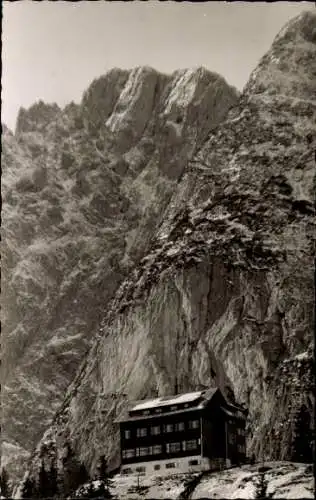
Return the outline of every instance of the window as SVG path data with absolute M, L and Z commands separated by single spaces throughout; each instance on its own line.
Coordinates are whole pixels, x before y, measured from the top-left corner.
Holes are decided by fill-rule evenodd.
M 155 411 L 155 413 L 161 413 L 162 411 L 162 409 L 160 408 L 156 408 Z
M 228 439 L 229 444 L 235 444 L 236 441 L 235 436 L 234 434 L 229 434 Z
M 152 453 L 155 455 L 161 454 L 162 452 L 162 445 L 156 445 L 152 447 Z
M 143 467 L 136 467 L 136 472 L 143 473 L 146 471 L 146 468 L 142 466 Z
M 180 451 L 181 449 L 181 443 L 179 442 L 176 442 L 172 443 L 167 443 L 166 445 L 166 449 L 167 453 L 175 453 Z
M 160 465 L 158 464 L 154 466 L 154 470 L 160 470 Z
M 171 468 L 175 468 L 176 466 L 174 462 L 170 463 L 167 463 L 166 466 L 167 469 Z
M 132 469 L 131 468 L 127 468 L 122 470 L 122 474 L 126 474 L 126 475 L 132 472 Z
M 200 464 L 199 463 L 199 461 L 197 460 L 190 460 L 189 462 L 189 466 L 192 466 Z
M 184 422 L 178 422 L 180 423 L 176 423 L 175 426 L 175 430 L 178 431 L 183 431 L 185 427 Z
M 172 405 L 174 406 L 171 406 L 171 411 L 173 411 L 177 410 L 177 406 L 176 405 Z
M 135 449 L 127 449 L 122 451 L 122 457 L 127 459 L 128 458 L 136 457 L 135 456 Z
M 137 428 L 137 437 L 142 437 L 147 436 L 147 429 L 145 428 Z
M 136 448 L 136 456 L 145 456 L 149 454 L 149 450 L 148 447 L 142 447 L 140 448 Z
M 245 446 L 243 445 L 238 445 L 238 451 L 241 453 L 245 453 Z
M 152 435 L 156 435 L 160 434 L 160 426 L 154 426 L 152 427 L 151 428 L 151 433 Z
M 184 451 L 191 450 L 195 450 L 197 447 L 197 440 L 193 439 L 195 440 L 191 440 L 185 441 L 183 443 L 183 449 Z
M 164 427 L 164 431 L 168 433 L 171 432 L 173 432 L 173 424 L 166 424 Z
M 199 420 L 193 420 L 189 421 L 189 429 L 198 429 L 199 427 Z
M 124 434 L 125 439 L 130 439 L 131 437 L 131 430 L 126 430 L 125 429 Z
M 144 412 L 143 410 L 143 415 L 149 415 L 150 413 L 150 411 L 149 410 L 145 410 Z

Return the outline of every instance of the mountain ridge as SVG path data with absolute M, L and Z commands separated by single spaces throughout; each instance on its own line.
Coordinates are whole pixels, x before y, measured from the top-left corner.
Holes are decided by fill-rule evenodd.
M 2 137 L 4 173 L 3 181 L 4 263 L 5 272 L 3 277 L 5 313 L 3 324 L 3 395 L 4 417 L 3 456 L 20 445 L 22 460 L 43 432 L 36 427 L 45 428 L 60 403 L 58 392 L 66 389 L 89 345 L 89 339 L 97 328 L 104 305 L 126 273 L 145 252 L 174 187 L 181 175 L 187 161 L 197 145 L 237 98 L 235 90 L 209 72 L 191 74 L 191 92 L 185 105 L 166 104 L 173 89 L 172 78 L 177 78 L 177 92 L 182 92 L 186 82 L 178 81 L 180 76 L 189 76 L 188 72 L 179 72 L 168 78 L 156 72 L 152 81 L 147 78 L 155 72 L 146 68 L 125 72 L 113 72 L 93 82 L 84 95 L 80 105 L 69 104 L 63 110 L 54 104 L 36 103 L 28 111 L 21 109 L 17 122 L 16 136 L 6 129 Z M 209 94 L 217 85 L 222 86 L 221 106 L 214 104 L 214 112 L 199 129 L 199 115 L 205 109 Z M 139 102 L 144 93 L 126 92 L 119 103 L 120 97 L 126 88 L 138 86 L 141 82 L 149 84 L 149 93 L 156 96 L 151 109 L 144 110 Z M 121 111 L 135 118 L 135 101 L 140 110 L 137 120 L 131 119 L 122 127 L 119 119 Z M 199 100 L 199 111 L 194 117 L 186 113 Z M 182 123 L 176 130 L 172 120 L 174 112 Z M 25 419 L 30 419 L 30 432 L 25 434 Z M 23 465 L 19 463 L 10 470 L 12 475 Z M 99 117 L 113 118 L 109 125 Z M 101 107 L 96 110 L 96 101 Z

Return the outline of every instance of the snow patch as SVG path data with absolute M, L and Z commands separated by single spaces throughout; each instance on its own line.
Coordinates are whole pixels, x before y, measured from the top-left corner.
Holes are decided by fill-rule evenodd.
M 65 344 L 70 343 L 68 342 L 73 342 L 80 339 L 81 338 L 81 334 L 76 334 L 74 335 L 70 335 L 67 337 L 61 337 L 56 335 L 52 337 L 48 343 L 48 346 L 53 346 L 51 347 L 59 348 L 65 346 Z
M 198 399 L 202 395 L 202 391 L 193 392 L 184 394 L 177 397 L 163 397 L 154 399 L 137 405 L 133 407 L 131 411 L 137 411 L 145 409 L 169 405 L 178 404 L 189 402 L 192 402 Z

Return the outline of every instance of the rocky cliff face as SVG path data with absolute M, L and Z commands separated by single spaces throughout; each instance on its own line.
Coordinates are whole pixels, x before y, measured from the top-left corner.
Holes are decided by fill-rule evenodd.
M 93 472 L 99 455 L 106 454 L 114 467 L 118 462 L 118 432 L 114 420 L 125 408 L 126 400 L 166 394 L 218 385 L 229 399 L 234 397 L 249 407 L 248 453 L 271 459 L 293 459 L 296 418 L 304 405 L 312 422 L 313 324 L 313 276 L 315 145 L 315 89 L 316 15 L 307 12 L 290 22 L 276 38 L 270 51 L 263 57 L 240 98 L 222 81 L 206 72 L 180 72 L 170 77 L 160 77 L 153 97 L 152 87 L 158 76 L 151 70 L 138 69 L 127 75 L 116 71 L 117 91 L 107 81 L 113 74 L 93 83 L 80 106 L 84 140 L 68 141 L 68 151 L 55 141 L 54 154 L 72 155 L 77 160 L 58 170 L 68 206 L 66 227 L 57 242 L 73 242 L 66 257 L 56 249 L 56 261 L 49 261 L 56 235 L 44 246 L 42 275 L 28 264 L 29 276 L 43 276 L 42 289 L 49 289 L 48 263 L 53 266 L 72 263 L 71 272 L 62 267 L 50 295 L 36 295 L 34 290 L 23 292 L 26 283 L 34 285 L 35 278 L 17 282 L 16 297 L 29 297 L 14 329 L 24 326 L 28 312 L 39 330 L 23 353 L 11 348 L 19 363 L 8 382 L 7 397 L 17 394 L 16 405 L 7 403 L 7 419 L 11 419 L 11 434 L 22 439 L 22 416 L 18 408 L 34 404 L 34 396 L 53 382 L 61 393 L 87 348 L 89 332 L 94 332 L 101 317 L 101 327 L 50 427 L 34 451 L 30 471 L 35 474 L 41 456 L 48 463 L 54 455 L 60 463 L 69 442 L 77 455 Z M 103 213 L 99 226 L 93 217 L 100 213 L 92 201 L 105 190 L 126 206 L 123 217 Z M 78 144 L 98 158 L 101 145 L 114 164 L 80 162 L 83 153 Z M 69 194 L 80 171 L 90 188 L 77 198 Z M 46 425 L 36 423 L 39 413 L 32 409 L 32 442 Z M 25 251 L 34 267 L 42 261 L 29 242 Z M 21 276 L 21 256 L 12 257 L 12 276 Z M 109 260 L 109 250 L 121 248 L 115 272 Z M 26 148 L 25 133 L 18 128 L 19 143 L 7 147 Z M 80 111 L 74 107 L 57 113 L 63 119 Z M 61 349 L 49 359 L 49 346 L 57 343 Z M 50 417 L 58 398 L 56 393 L 45 416 Z M 20 391 L 31 381 L 30 394 L 26 397 Z M 128 119 L 124 114 L 127 100 L 133 111 Z M 137 75 L 142 75 L 141 84 L 133 83 Z M 53 232 L 60 226 L 46 225 Z M 49 400 L 47 388 L 43 401 Z M 119 151 L 121 160 L 115 163 Z
M 219 76 L 202 69 L 178 71 L 168 77 L 150 68 L 137 68 L 131 71 L 113 70 L 93 83 L 84 95 L 80 105 L 70 104 L 64 109 L 39 102 L 29 109 L 20 111 L 14 136 L 5 126 L 2 135 L 4 245 L 3 250 L 3 330 L 2 401 L 3 413 L 2 456 L 12 475 L 19 472 L 26 457 L 46 429 L 93 338 L 109 301 L 128 272 L 144 255 L 189 161 L 211 131 L 225 116 L 237 99 L 237 92 Z

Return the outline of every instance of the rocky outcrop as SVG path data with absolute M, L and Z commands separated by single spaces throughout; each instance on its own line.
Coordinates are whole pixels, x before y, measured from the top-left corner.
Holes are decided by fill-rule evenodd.
M 187 498 L 197 499 L 218 498 L 234 499 L 239 498 L 248 499 L 263 498 L 260 478 L 264 478 L 264 488 L 269 498 L 313 498 L 314 484 L 311 465 L 283 462 L 270 462 L 261 467 L 257 465 L 248 465 L 241 467 L 236 467 L 229 470 L 219 472 L 205 473 L 200 478 L 198 474 L 177 475 L 164 478 L 150 477 L 140 478 L 140 488 L 137 484 L 137 477 L 122 478 L 118 475 L 114 477 L 112 492 L 120 499 L 129 499 L 137 500 L 142 498 L 171 499 L 183 500 Z
M 84 95 L 80 105 L 72 103 L 63 109 L 40 102 L 19 113 L 15 135 L 4 126 L 2 140 L 3 190 L 3 265 L 2 410 L 2 460 L 12 476 L 21 474 L 26 463 L 25 459 L 49 424 L 92 341 L 109 302 L 122 281 L 145 254 L 189 161 L 214 127 L 225 118 L 229 109 L 237 102 L 237 92 L 219 76 L 202 69 L 178 71 L 171 75 L 163 75 L 150 68 L 137 68 L 131 71 L 114 70 L 93 82 Z

